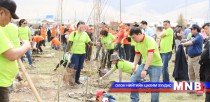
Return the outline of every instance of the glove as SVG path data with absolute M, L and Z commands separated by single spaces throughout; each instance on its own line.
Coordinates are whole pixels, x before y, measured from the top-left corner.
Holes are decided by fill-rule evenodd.
M 100 81 L 104 78 L 100 77 L 99 80 Z
M 121 44 L 121 48 L 124 48 L 124 44 Z

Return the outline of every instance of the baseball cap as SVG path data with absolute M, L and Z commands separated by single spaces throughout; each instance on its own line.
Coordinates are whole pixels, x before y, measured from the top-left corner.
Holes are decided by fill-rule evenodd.
M 16 7 L 17 7 L 15 2 L 12 0 L 0 0 L 0 7 L 2 7 L 9 10 L 13 19 L 18 19 L 20 18 L 16 15 L 15 10 L 16 12 Z
M 133 25 L 135 27 L 139 27 L 139 24 L 136 22 L 134 22 Z
M 201 28 L 196 24 L 194 24 L 190 27 L 191 31 L 193 29 L 197 29 L 198 32 L 202 31 L 201 30 Z
M 99 90 L 101 91 L 97 91 L 96 96 L 96 100 L 98 100 L 98 97 L 102 96 L 104 93 L 107 93 L 103 90 Z

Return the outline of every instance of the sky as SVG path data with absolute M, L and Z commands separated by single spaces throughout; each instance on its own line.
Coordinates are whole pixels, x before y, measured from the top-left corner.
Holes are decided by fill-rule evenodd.
M 132 22 L 136 21 L 138 22 L 142 20 L 146 20 L 149 22 L 160 22 L 167 19 L 175 22 L 177 19 L 179 14 L 181 13 L 183 14 L 185 18 L 192 19 L 203 20 L 207 20 L 209 12 L 208 9 L 209 0 L 121 0 L 122 16 L 122 21 L 125 22 Z M 21 18 L 25 18 L 30 20 L 37 19 L 42 19 L 46 17 L 46 15 L 53 15 L 56 17 L 58 13 L 57 14 L 58 8 L 58 4 L 59 0 L 15 0 L 17 4 L 17 13 L 20 17 Z M 93 21 L 93 12 L 90 16 L 92 10 L 94 6 L 94 1 L 97 1 L 95 0 L 63 0 L 63 19 L 72 21 L 75 20 L 80 20 L 87 21 L 88 18 L 91 17 L 90 21 Z M 104 6 L 105 4 L 102 14 L 102 21 L 108 22 L 111 21 L 120 21 L 120 0 L 102 0 Z

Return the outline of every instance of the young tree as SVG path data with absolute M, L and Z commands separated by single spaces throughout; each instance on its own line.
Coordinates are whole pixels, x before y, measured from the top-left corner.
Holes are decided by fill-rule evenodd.
M 186 26 L 186 22 L 185 21 L 182 13 L 180 14 L 179 14 L 177 22 L 179 26 L 180 25 L 184 27 Z

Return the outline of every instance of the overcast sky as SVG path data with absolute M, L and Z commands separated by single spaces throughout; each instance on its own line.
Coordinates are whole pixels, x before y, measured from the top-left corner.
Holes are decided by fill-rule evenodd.
M 125 22 L 131 22 L 143 20 L 148 20 L 152 22 L 157 21 L 159 21 L 167 19 L 174 21 L 176 21 L 178 14 L 182 13 L 186 18 L 199 19 L 207 20 L 208 14 L 208 8 L 209 0 L 122 0 L 122 21 Z M 17 4 L 17 11 L 18 15 L 22 18 L 31 19 L 36 19 L 43 18 L 47 15 L 52 15 L 56 16 L 57 15 L 58 3 L 59 0 L 15 0 Z M 93 7 L 93 1 L 96 1 L 94 0 L 63 0 L 63 17 L 64 19 L 73 20 L 76 18 L 78 20 L 82 20 L 86 21 Z M 119 21 L 120 9 L 120 0 L 108 0 L 105 8 L 102 15 L 102 20 L 107 21 Z M 101 1 L 105 1 L 107 0 L 103 0 Z

